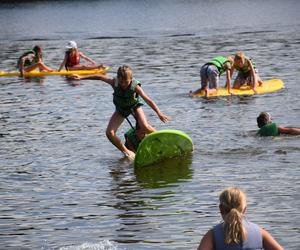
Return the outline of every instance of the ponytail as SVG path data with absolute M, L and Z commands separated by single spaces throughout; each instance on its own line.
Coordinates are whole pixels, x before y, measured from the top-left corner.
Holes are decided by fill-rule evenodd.
M 230 210 L 230 212 L 225 216 L 224 217 L 224 222 L 225 242 L 226 244 L 230 244 L 234 243 L 238 244 L 246 240 L 247 238 L 247 233 L 243 226 L 243 221 L 242 223 L 243 218 L 242 214 L 236 209 L 234 208 Z
M 243 213 L 246 206 L 246 197 L 244 193 L 240 189 L 236 188 L 229 188 L 221 193 L 220 198 L 219 196 L 220 202 L 220 208 L 224 221 L 224 240 L 226 244 L 233 244 L 231 243 L 239 244 L 247 239 L 247 233 L 243 226 Z

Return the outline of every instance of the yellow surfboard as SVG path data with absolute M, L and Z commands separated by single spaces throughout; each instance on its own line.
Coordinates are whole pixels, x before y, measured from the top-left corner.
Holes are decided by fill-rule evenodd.
M 75 70 L 67 71 L 65 70 L 48 72 L 41 71 L 43 72 L 37 71 L 25 72 L 24 76 L 28 77 L 35 76 L 55 75 L 69 75 L 76 74 L 80 75 L 99 74 L 104 73 L 109 69 L 108 65 L 103 67 L 99 69 L 89 70 Z M 15 72 L 10 72 L 0 71 L 0 76 L 20 76 L 20 72 L 14 71 Z
M 271 80 L 266 80 L 262 86 L 258 86 L 257 89 L 257 94 L 262 94 L 276 91 L 281 89 L 284 88 L 284 84 L 282 80 L 278 79 L 269 79 Z M 239 89 L 232 89 L 232 95 L 253 95 L 255 94 L 253 90 L 252 90 L 250 86 L 243 86 Z M 231 96 L 230 95 L 225 87 L 217 89 L 217 93 L 210 94 L 209 97 L 227 96 Z M 202 91 L 198 94 L 194 96 L 204 97 L 205 95 L 204 91 Z

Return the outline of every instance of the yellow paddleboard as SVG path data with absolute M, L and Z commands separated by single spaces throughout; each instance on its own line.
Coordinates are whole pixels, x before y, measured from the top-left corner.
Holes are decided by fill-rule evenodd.
M 262 94 L 279 90 L 283 88 L 284 88 L 284 84 L 282 80 L 278 79 L 269 79 L 271 80 L 266 80 L 262 86 L 258 86 L 257 89 L 257 94 Z M 255 94 L 253 90 L 249 87 L 251 86 L 243 86 L 239 89 L 233 89 L 231 90 L 233 95 L 253 95 Z M 209 97 L 225 96 L 229 96 L 230 95 L 227 90 L 227 88 L 219 88 L 216 93 L 209 95 Z M 202 91 L 198 94 L 194 96 L 204 97 L 205 95 L 204 91 Z
M 25 72 L 24 76 L 28 77 L 35 76 L 54 75 L 69 75 L 76 74 L 80 75 L 99 74 L 104 73 L 109 69 L 108 65 L 103 67 L 99 69 L 89 70 L 77 70 L 67 71 L 65 70 L 48 72 L 41 71 L 43 72 L 37 71 Z M 20 76 L 20 72 L 8 72 L 0 71 L 0 77 L 3 76 Z

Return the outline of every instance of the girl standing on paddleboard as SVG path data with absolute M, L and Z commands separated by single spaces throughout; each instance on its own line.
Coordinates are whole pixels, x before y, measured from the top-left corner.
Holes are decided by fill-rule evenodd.
M 116 77 L 112 78 L 105 75 L 92 75 L 84 76 L 74 75 L 72 79 L 79 80 L 85 79 L 94 80 L 100 80 L 105 82 L 112 86 L 114 91 L 113 96 L 113 102 L 115 105 L 116 109 L 111 118 L 108 125 L 106 130 L 106 134 L 111 143 L 115 146 L 127 157 L 131 160 L 133 160 L 135 156 L 135 153 L 127 148 L 116 134 L 118 129 L 126 118 L 131 114 L 134 116 L 139 126 L 145 135 L 153 132 L 156 130 L 148 122 L 142 108 L 143 104 L 141 98 L 156 112 L 161 121 L 166 122 L 170 120 L 170 118 L 161 112 L 157 105 L 155 103 L 143 90 L 139 81 L 133 78 L 133 74 L 131 68 L 126 65 L 119 67 Z

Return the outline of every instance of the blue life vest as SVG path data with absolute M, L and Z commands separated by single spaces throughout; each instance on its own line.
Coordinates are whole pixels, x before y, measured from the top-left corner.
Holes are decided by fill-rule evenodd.
M 223 226 L 225 224 L 221 223 L 213 227 L 214 242 L 215 250 L 262 250 L 263 248 L 263 242 L 262 237 L 261 230 L 259 226 L 253 223 L 247 221 L 243 221 L 243 225 L 247 232 L 247 240 L 244 241 L 239 244 L 231 244 L 229 245 L 225 243 L 225 238 Z

